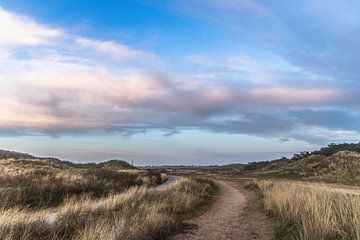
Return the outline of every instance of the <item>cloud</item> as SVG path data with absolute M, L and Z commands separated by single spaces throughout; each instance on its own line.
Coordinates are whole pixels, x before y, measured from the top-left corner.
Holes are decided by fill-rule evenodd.
M 0 48 L 12 48 L 24 46 L 34 46 L 47 44 L 51 44 L 54 39 L 63 36 L 64 33 L 61 30 L 47 27 L 36 23 L 30 18 L 9 12 L 4 9 L 0 7 Z
M 358 66 L 360 59 L 356 53 L 359 40 L 360 19 L 358 13 L 360 10 L 360 4 L 354 1 L 332 1 L 331 5 L 326 1 L 311 0 L 311 1 L 286 2 L 268 4 L 268 6 L 274 13 L 277 17 L 277 21 L 269 22 L 270 29 L 276 29 L 281 28 L 281 31 L 275 33 L 278 40 L 276 43 L 271 45 L 272 50 L 279 54 L 292 64 L 314 74 L 321 76 L 323 80 L 327 80 L 329 84 L 348 85 L 352 84 L 357 85 L 359 73 Z M 258 27 L 257 31 L 262 31 Z
M 297 117 L 300 121 L 305 123 L 306 125 L 310 125 L 327 128 L 328 129 L 337 130 L 358 131 L 360 130 L 360 113 L 352 110 L 341 108 L 339 109 L 310 109 L 294 111 L 291 112 L 292 115 Z
M 201 54 L 188 55 L 186 60 L 196 69 L 197 76 L 200 78 L 212 79 L 217 81 L 224 80 L 228 82 L 235 80 L 242 83 L 243 85 L 248 84 L 253 85 L 270 86 L 279 83 L 284 74 L 278 70 L 278 66 L 273 66 L 273 64 L 264 62 L 263 60 L 254 58 L 246 55 L 235 55 L 231 56 L 214 58 L 210 56 Z
M 360 4 L 355 1 L 332 1 L 330 5 L 326 0 L 295 1 L 268 1 L 194 0 L 178 3 L 176 9 L 186 15 L 190 15 L 207 23 L 213 24 L 214 28 L 219 26 L 232 34 L 237 40 L 242 49 L 256 49 L 257 54 L 262 51 L 276 53 L 291 65 L 300 69 L 302 73 L 312 74 L 323 84 L 355 86 L 359 86 L 358 76 L 360 75 L 359 63 L 358 44 L 360 40 L 360 18 L 358 13 L 360 9 Z M 313 79 L 307 79 L 306 84 L 312 84 Z
M 171 75 L 160 75 L 133 69 L 125 69 L 121 72 L 115 72 L 93 62 L 76 63 L 60 61 L 61 57 L 51 56 L 55 60 L 41 59 L 27 61 L 27 68 L 23 68 L 22 61 L 13 61 L 13 64 L 18 64 L 16 74 L 12 73 L 2 78 L 7 83 L 7 88 L 0 89 L 2 97 L 0 123 L 3 129 L 13 129 L 17 131 L 41 132 L 51 134 L 103 132 L 134 132 L 152 129 L 162 129 L 167 131 L 176 132 L 183 128 L 197 128 L 215 131 L 264 135 L 276 134 L 280 132 L 284 133 L 294 125 L 287 117 L 264 114 L 260 115 L 255 111 L 270 107 L 302 107 L 310 105 L 323 105 L 336 100 L 337 94 L 327 89 L 304 89 L 300 91 L 296 89 L 277 88 L 244 90 L 220 85 L 210 85 L 205 87 L 201 85 L 188 86 L 175 81 Z M 247 114 L 231 120 L 225 119 L 228 114 L 234 112 Z M 223 121 L 213 122 L 213 117 L 225 117 Z M 254 113 L 246 113 L 250 108 Z
M 126 59 L 124 60 L 142 58 L 146 56 L 146 54 L 138 50 L 133 49 L 125 45 L 124 45 L 110 41 L 105 41 L 95 40 L 84 38 L 79 38 L 75 40 L 78 44 L 85 48 L 96 51 L 96 52 L 108 55 L 118 59 Z
M 251 58 L 247 56 L 235 56 L 237 57 L 232 57 L 227 60 L 226 63 L 225 69 L 229 71 L 239 73 L 244 75 L 247 80 L 252 82 L 253 83 L 262 83 L 270 85 L 276 83 L 279 79 L 279 77 L 271 70 L 264 64 Z
M 335 89 L 325 89 L 307 88 L 309 89 L 295 88 L 273 87 L 274 88 L 258 89 L 250 90 L 248 94 L 249 100 L 258 104 L 270 105 L 285 106 L 299 106 L 326 105 L 330 105 L 338 100 L 343 98 L 344 94 L 340 91 Z
M 186 59 L 192 64 L 202 65 L 204 72 L 213 75 L 214 81 L 209 82 L 207 78 L 199 78 L 197 74 L 191 71 L 181 73 L 168 69 L 164 70 L 162 65 L 150 69 L 149 65 L 154 66 L 153 59 L 148 59 L 149 54 L 137 49 L 116 42 L 72 36 L 63 30 L 44 26 L 27 17 L 15 15 L 0 8 L 0 23 L 15 29 L 25 29 L 19 33 L 11 32 L 0 40 L 0 47 L 5 54 L 0 56 L 0 94 L 2 98 L 0 105 L 0 133 L 9 134 L 48 134 L 52 135 L 94 133 L 112 133 L 131 134 L 155 129 L 162 130 L 169 136 L 185 129 L 201 129 L 209 131 L 262 136 L 305 140 L 311 142 L 334 137 L 340 138 L 342 134 L 348 138 L 357 134 L 357 124 L 350 128 L 342 127 L 326 121 L 326 114 L 314 113 L 320 120 L 316 121 L 306 110 L 314 108 L 322 108 L 340 107 L 346 104 L 359 104 L 358 100 L 347 91 L 334 85 L 324 86 L 310 85 L 305 82 L 301 87 L 282 82 L 286 74 L 261 61 L 240 55 L 221 59 L 217 59 L 203 55 L 193 55 Z M 309 80 L 308 75 L 288 68 L 291 74 Z M 97 54 L 88 54 L 89 50 Z M 317 134 L 312 134 L 311 129 Z

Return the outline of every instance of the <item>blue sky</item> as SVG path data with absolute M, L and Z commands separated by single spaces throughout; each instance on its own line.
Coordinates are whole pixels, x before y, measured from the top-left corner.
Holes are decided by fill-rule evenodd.
M 3 99 L 0 103 L 0 147 L 42 155 L 50 155 L 76 161 L 98 161 L 114 158 L 133 160 L 138 164 L 217 164 L 266 160 L 301 151 L 314 149 L 331 142 L 359 142 L 360 116 L 358 95 L 360 88 L 359 79 L 360 4 L 355 1 L 331 1 L 317 0 L 297 1 L 214 0 L 72 1 L 44 1 L 0 0 L 0 93 Z

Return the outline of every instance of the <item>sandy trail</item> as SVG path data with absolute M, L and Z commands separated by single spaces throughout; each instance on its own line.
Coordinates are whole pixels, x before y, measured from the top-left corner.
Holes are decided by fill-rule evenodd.
M 215 181 L 220 188 L 220 195 L 218 199 L 209 210 L 202 215 L 192 220 L 184 222 L 191 227 L 183 233 L 177 235 L 172 239 L 179 240 L 189 239 L 194 240 L 249 240 L 256 239 L 267 240 L 274 239 L 272 227 L 265 215 L 257 211 L 247 211 L 246 209 L 250 203 L 255 197 L 252 193 L 244 190 L 238 190 L 229 183 L 224 181 L 217 180 Z
M 179 176 L 174 176 L 170 175 L 168 176 L 167 177 L 167 181 L 155 187 L 156 190 L 160 190 L 161 191 L 166 190 L 170 188 L 178 181 L 184 178 Z
M 155 187 L 154 189 L 158 191 L 164 191 L 171 188 L 176 182 L 182 179 L 182 177 L 169 175 L 167 181 Z M 60 215 L 60 210 L 58 209 L 52 209 L 49 214 L 46 215 L 45 220 L 47 222 L 50 224 L 54 224 Z M 93 202 L 93 205 L 91 206 L 92 210 L 95 210 L 99 208 L 104 200 L 105 199 L 100 199 L 98 200 Z

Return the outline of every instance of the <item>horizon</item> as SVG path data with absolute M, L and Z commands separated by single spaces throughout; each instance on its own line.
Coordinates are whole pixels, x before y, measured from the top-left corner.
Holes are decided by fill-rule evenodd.
M 79 163 L 118 159 L 133 162 L 138 166 L 160 165 L 219 165 L 271 160 L 303 151 L 312 151 L 330 143 L 359 142 L 360 130 L 360 101 L 357 95 L 360 91 L 358 45 L 360 38 L 360 3 L 353 1 L 336 1 L 312 0 L 300 2 L 284 1 L 279 2 L 247 0 L 205 0 L 171 1 L 165 0 L 83 1 L 51 1 L 46 4 L 32 0 L 0 0 L 0 93 L 3 99 L 0 103 L 0 148 L 43 156 L 52 156 Z
M 134 166 L 139 167 L 156 167 L 177 166 L 184 166 L 188 167 L 194 166 L 198 167 L 207 166 L 221 166 L 235 164 L 247 164 L 252 162 L 250 161 L 245 163 L 235 162 L 229 162 L 208 164 L 202 164 L 198 165 L 193 163 L 178 164 L 172 163 L 174 164 L 166 164 L 168 163 L 160 164 L 161 163 L 155 164 L 136 164 L 136 160 L 132 159 L 128 159 L 112 158 L 111 157 L 107 158 L 90 160 L 91 161 L 78 161 L 71 159 L 64 159 L 60 157 L 56 156 L 48 155 L 39 155 L 33 154 L 30 152 L 25 152 L 17 151 L 9 149 L 0 149 L 0 151 L 6 151 L 16 153 L 24 154 L 28 154 L 33 157 L 43 159 L 51 158 L 73 163 L 77 164 L 98 163 L 102 163 L 114 160 L 119 161 L 124 161 Z M 266 161 L 277 160 L 278 159 L 266 159 L 262 160 L 255 161 L 258 162 L 262 162 Z M 282 156 L 280 157 L 284 157 L 286 156 Z
M 338 151 L 355 151 L 353 150 L 349 150 L 346 146 L 356 145 L 360 145 L 360 142 L 346 143 L 345 142 L 337 144 L 335 143 L 330 143 L 327 145 L 320 148 L 321 149 L 305 150 L 301 151 L 288 156 L 283 155 L 280 157 L 276 158 L 259 160 L 255 161 L 249 161 L 245 163 L 237 162 L 218 163 L 202 164 L 186 163 L 188 164 L 169 164 L 165 163 L 161 164 L 136 164 L 136 160 L 130 159 L 109 158 L 105 159 L 98 159 L 94 161 L 76 161 L 69 159 L 63 159 L 59 157 L 50 155 L 44 156 L 35 155 L 31 153 L 26 152 L 22 152 L 6 149 L 0 149 L 0 155 L 2 150 L 3 151 L 18 154 L 27 154 L 37 159 L 56 159 L 61 161 L 70 162 L 76 164 L 101 163 L 112 161 L 121 161 L 126 162 L 131 165 L 137 167 L 182 167 L 180 166 L 189 167 L 210 167 L 215 166 L 240 165 L 244 165 L 253 163 L 270 162 L 278 160 L 282 160 L 284 158 L 290 160 L 300 160 L 299 155 L 310 156 L 305 154 L 323 154 L 325 153 L 317 153 L 322 151 L 330 148 L 334 146 L 338 147 L 341 145 L 346 145 L 341 147 L 343 150 Z

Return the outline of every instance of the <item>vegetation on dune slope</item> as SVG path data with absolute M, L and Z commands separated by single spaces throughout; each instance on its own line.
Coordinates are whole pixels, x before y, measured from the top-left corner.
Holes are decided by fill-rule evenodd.
M 293 158 L 293 160 L 294 160 L 306 157 L 312 155 L 317 155 L 330 156 L 338 152 L 343 151 L 349 151 L 356 152 L 360 153 L 360 143 L 346 143 L 338 144 L 332 143 L 327 146 L 320 149 L 312 152 L 308 152 L 306 151 L 299 154 L 295 154 Z
M 246 171 L 245 174 L 249 174 L 255 177 L 257 176 L 262 178 L 275 177 L 295 179 L 299 179 L 309 181 L 317 181 L 350 185 L 360 186 L 360 153 L 348 151 L 341 151 L 329 156 L 321 155 L 311 155 L 295 161 L 284 160 L 274 161 L 269 164 L 257 164 L 255 169 Z
M 0 208 L 18 207 L 22 208 L 27 207 L 35 209 L 50 207 L 54 207 L 60 204 L 68 197 L 85 195 L 97 198 L 124 191 L 130 187 L 143 185 L 154 186 L 161 183 L 161 177 L 159 172 L 155 172 L 135 170 L 122 170 L 121 166 L 122 162 L 112 161 L 108 163 L 84 165 L 78 164 L 74 166 L 66 162 L 37 159 L 0 159 Z
M 286 239 L 313 240 L 353 240 L 360 239 L 360 196 L 358 195 L 340 192 L 336 192 L 323 185 L 319 185 L 314 183 L 309 183 L 275 180 L 262 180 L 251 183 L 249 186 L 255 187 L 261 193 L 265 209 L 279 221 L 279 239 Z
M 337 183 L 353 185 L 360 185 L 360 153 L 354 152 L 345 151 L 341 151 L 330 156 L 318 155 L 313 155 L 294 162 L 288 164 L 278 169 L 278 173 L 283 176 L 297 177 L 301 177 L 303 179 Z
M 246 172 L 253 171 L 272 170 L 276 170 L 281 167 L 287 166 L 289 164 L 294 163 L 305 158 L 312 157 L 328 157 L 342 151 L 348 151 L 360 153 L 360 143 L 350 143 L 334 144 L 334 143 L 315 151 L 310 152 L 308 151 L 304 151 L 300 153 L 296 154 L 291 158 L 284 157 L 280 159 L 270 161 L 252 162 L 239 167 Z
M 351 240 L 360 239 L 360 195 L 349 187 L 336 188 L 332 185 L 321 184 L 316 182 L 322 182 L 342 184 L 360 186 L 360 144 L 332 144 L 320 150 L 312 152 L 305 152 L 296 155 L 291 159 L 284 158 L 279 160 L 262 163 L 250 163 L 246 172 L 252 176 L 268 180 L 258 180 L 249 185 L 256 188 L 260 193 L 266 210 L 279 221 L 279 239 L 317 240 Z M 294 179 L 303 181 L 293 181 L 284 179 Z
M 6 239 L 11 240 L 15 239 L 24 240 L 40 239 L 45 240 L 55 239 L 59 240 L 64 239 L 89 240 L 101 239 L 114 240 L 121 239 L 125 240 L 130 239 L 134 240 L 149 239 L 159 239 L 181 227 L 180 216 L 192 211 L 210 197 L 213 191 L 212 185 L 208 181 L 185 178 L 177 182 L 170 188 L 162 191 L 143 186 L 131 188 L 125 192 L 119 194 L 111 195 L 98 202 L 88 198 L 76 199 L 70 199 L 61 205 L 59 215 L 53 223 L 50 223 L 46 220 L 49 212 L 43 211 L 28 212 L 28 211 L 15 208 L 0 211 L 0 239 Z
M 12 151 L 4 150 L 0 150 L 0 159 L 7 159 L 11 158 L 16 159 L 36 159 L 36 157 L 29 154 L 16 152 Z
M 0 151 L 0 239 L 13 240 L 93 240 L 105 239 L 109 240 L 126 239 L 160 239 L 181 228 L 181 219 L 190 213 L 201 204 L 211 197 L 214 192 L 214 187 L 209 181 L 185 178 L 173 184 L 168 188 L 161 190 L 154 187 L 164 182 L 164 175 L 157 171 L 141 170 L 135 168 L 125 162 L 116 160 L 97 164 L 76 164 L 52 158 L 38 158 L 27 154 L 5 151 Z

